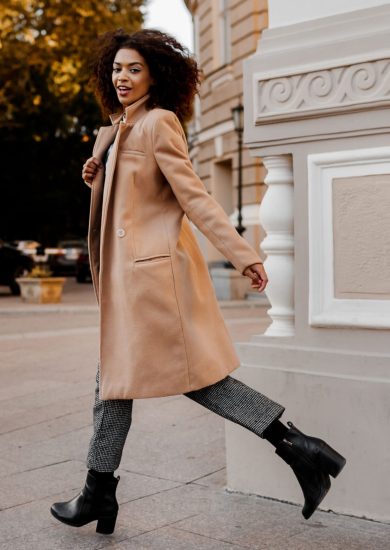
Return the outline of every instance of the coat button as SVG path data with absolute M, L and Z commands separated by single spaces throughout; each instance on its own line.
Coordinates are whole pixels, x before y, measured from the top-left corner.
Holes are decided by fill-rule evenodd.
M 125 234 L 125 230 L 121 228 L 118 228 L 116 232 L 118 237 L 123 237 Z

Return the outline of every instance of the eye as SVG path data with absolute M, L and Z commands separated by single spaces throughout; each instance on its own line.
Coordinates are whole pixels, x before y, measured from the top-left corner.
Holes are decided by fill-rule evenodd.
M 121 69 L 114 67 L 113 70 L 114 74 L 116 72 L 120 72 Z
M 135 73 L 141 72 L 140 71 L 140 69 L 138 68 L 132 68 L 131 67 L 130 72 Z

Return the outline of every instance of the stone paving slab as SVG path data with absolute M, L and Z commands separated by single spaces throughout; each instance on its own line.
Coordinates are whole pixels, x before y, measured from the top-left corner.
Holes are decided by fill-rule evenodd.
M 289 536 L 299 533 L 303 529 L 299 508 L 294 506 L 285 505 L 256 497 L 226 492 L 216 489 L 207 488 L 208 498 L 208 507 L 205 507 L 197 517 L 189 518 L 176 523 L 175 527 L 191 532 L 215 538 L 252 549 L 265 548 L 264 541 L 273 540 L 276 548 L 281 535 L 275 527 L 276 512 L 283 525 L 283 533 L 288 532 Z
M 193 481 L 193 483 L 209 487 L 223 489 L 227 486 L 226 473 L 226 466 L 214 472 Z
M 169 479 L 186 482 L 196 479 L 222 468 L 225 464 L 225 453 L 223 431 L 223 426 L 220 422 L 220 418 L 214 417 L 208 414 L 183 422 L 178 426 L 169 426 L 159 432 L 152 433 L 141 431 L 135 425 L 128 437 L 121 464 L 124 469 L 134 471 Z
M 54 423 L 52 419 L 39 423 L 35 423 L 26 427 L 19 429 L 16 435 L 15 430 L 3 434 L 0 441 L 0 449 L 4 450 L 16 446 L 22 446 L 37 443 L 69 433 L 82 427 L 89 427 L 91 423 L 90 410 L 84 409 L 83 410 L 60 416 Z
M 37 399 L 34 407 L 26 407 L 25 399 L 21 400 L 17 403 L 15 399 L 7 400 L 1 402 L 0 425 L 0 434 L 16 432 L 34 426 L 38 426 L 54 419 L 63 419 L 82 410 L 88 410 L 91 418 L 92 413 L 91 409 L 93 401 L 91 394 L 90 387 L 87 393 L 75 396 L 69 395 L 67 399 L 60 399 L 59 396 L 53 401 L 43 404 Z M 18 441 L 19 434 L 15 433 L 15 441 Z
M 224 542 L 220 540 L 177 529 L 174 522 L 172 526 L 164 527 L 133 537 L 115 545 L 113 548 L 124 550 L 128 548 L 139 550 L 160 550 L 164 549 L 175 550 L 242 550 L 242 546 L 235 545 L 229 542 Z
M 57 522 L 51 515 L 49 511 L 52 502 L 64 500 L 69 498 L 69 493 L 58 493 L 47 499 L 32 502 L 25 505 L 1 512 L 2 521 L 8 528 L 2 529 L 0 541 L 0 550 L 7 550 L 84 550 L 113 547 L 116 543 L 141 533 L 130 524 L 122 528 L 119 524 L 113 536 L 106 536 L 95 533 L 96 522 L 92 523 L 81 528 L 73 528 Z
M 96 317 L 80 314 L 41 314 L 35 325 L 31 325 L 32 315 L 9 317 L 9 326 L 0 319 L 0 430 L 0 550 L 77 550 L 102 548 L 168 550 L 257 550 L 390 550 L 390 525 L 318 511 L 308 523 L 302 518 L 300 507 L 253 496 L 225 491 L 226 479 L 224 438 L 225 421 L 184 396 L 137 400 L 134 406 L 132 425 L 119 471 L 118 499 L 121 505 L 115 534 L 108 536 L 95 534 L 96 522 L 79 529 L 60 524 L 48 513 L 52 502 L 71 499 L 81 488 L 86 476 L 85 459 L 92 428 L 92 407 L 94 395 L 97 349 Z M 264 308 L 242 306 L 222 308 L 232 339 L 242 341 L 263 330 L 268 322 Z

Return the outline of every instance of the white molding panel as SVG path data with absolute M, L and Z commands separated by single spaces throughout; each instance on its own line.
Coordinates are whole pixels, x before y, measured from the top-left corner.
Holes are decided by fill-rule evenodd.
M 313 326 L 334 327 L 358 327 L 378 329 L 390 329 L 390 300 L 352 299 L 337 299 L 334 295 L 334 245 L 332 199 L 332 179 L 385 174 L 390 174 L 390 147 L 381 147 L 355 150 L 332 152 L 308 155 L 309 247 L 309 324 Z

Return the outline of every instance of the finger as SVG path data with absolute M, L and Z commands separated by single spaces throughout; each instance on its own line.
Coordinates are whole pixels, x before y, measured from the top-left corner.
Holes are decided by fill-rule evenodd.
M 95 157 L 90 157 L 85 161 L 84 166 L 93 165 L 94 165 L 97 167 L 101 166 L 102 164 L 100 160 Z
M 264 268 L 261 265 L 258 270 L 259 280 L 262 281 L 268 281 L 268 277 L 266 272 Z
M 82 176 L 84 178 L 82 179 L 86 179 L 90 180 L 94 179 L 94 176 L 90 174 L 86 174 Z
M 266 278 L 265 281 L 264 279 L 259 287 L 258 291 L 261 292 L 266 288 L 268 281 Z
M 98 159 L 96 157 L 92 157 L 92 159 L 91 159 L 94 164 L 99 168 L 103 166 L 102 162 Z
M 256 274 L 256 279 L 253 279 L 251 284 L 253 288 L 259 289 L 259 291 L 262 291 L 265 287 L 268 281 L 268 279 L 265 273 L 264 274 L 263 276 Z
M 87 169 L 89 168 L 85 169 L 85 174 L 87 175 L 94 176 L 96 174 L 97 170 L 95 169 Z
M 253 282 L 257 282 L 259 279 L 259 274 L 256 272 L 251 268 L 248 275 L 249 275 Z
M 88 163 L 85 167 L 85 169 L 87 169 L 96 171 L 100 168 L 95 163 L 91 162 L 92 163 Z

